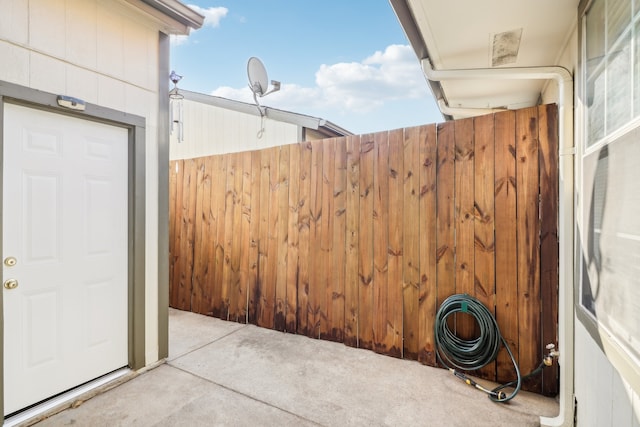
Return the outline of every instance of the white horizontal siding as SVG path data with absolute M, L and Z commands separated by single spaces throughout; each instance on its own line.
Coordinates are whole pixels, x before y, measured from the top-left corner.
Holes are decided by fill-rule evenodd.
M 170 156 L 172 160 L 200 157 L 212 155 L 253 150 L 298 142 L 298 126 L 293 124 L 275 121 L 268 118 L 261 120 L 260 116 L 249 114 L 185 99 L 181 101 L 183 110 L 183 141 L 178 143 L 177 134 L 177 127 L 174 126 L 174 131 L 171 136 Z M 177 106 L 174 106 L 174 115 L 177 115 Z M 263 125 L 265 130 L 259 134 Z

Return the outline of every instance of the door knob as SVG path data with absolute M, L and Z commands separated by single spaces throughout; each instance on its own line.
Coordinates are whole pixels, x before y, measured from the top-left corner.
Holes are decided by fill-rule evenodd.
M 9 290 L 17 288 L 18 285 L 18 281 L 15 279 L 7 279 L 4 283 L 4 288 L 9 289 Z
M 5 258 L 4 263 L 7 267 L 11 267 L 16 265 L 17 263 L 17 259 L 14 257 L 10 256 L 10 257 Z

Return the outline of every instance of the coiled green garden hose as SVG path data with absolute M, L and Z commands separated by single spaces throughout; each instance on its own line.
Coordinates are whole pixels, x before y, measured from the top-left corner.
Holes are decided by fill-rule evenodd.
M 523 379 L 516 361 L 507 343 L 501 334 L 495 318 L 481 302 L 468 294 L 456 294 L 447 298 L 441 305 L 436 314 L 434 330 L 435 334 L 436 354 L 439 362 L 464 381 L 488 394 L 490 399 L 497 402 L 506 402 L 514 398 L 520 390 Z M 511 382 L 497 387 L 492 390 L 486 389 L 454 368 L 468 371 L 482 368 L 496 358 L 501 344 L 505 347 L 513 363 L 517 379 Z M 468 340 L 459 337 L 448 327 L 447 318 L 454 313 L 466 313 L 474 317 L 478 324 L 481 334 L 476 338 Z M 537 374 L 545 366 L 542 364 L 526 377 Z M 501 390 L 515 385 L 514 390 L 508 395 Z

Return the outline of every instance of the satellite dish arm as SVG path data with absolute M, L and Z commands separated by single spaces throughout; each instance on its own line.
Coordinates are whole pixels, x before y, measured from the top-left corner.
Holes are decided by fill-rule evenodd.
M 258 93 L 252 89 L 252 90 L 254 101 L 258 109 L 261 116 L 263 118 L 266 113 L 266 108 L 261 106 L 258 100 Z

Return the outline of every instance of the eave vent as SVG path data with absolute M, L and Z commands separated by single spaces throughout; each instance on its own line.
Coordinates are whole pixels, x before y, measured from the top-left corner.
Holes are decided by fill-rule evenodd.
M 515 63 L 517 59 L 522 33 L 522 28 L 515 30 L 494 34 L 492 38 L 492 54 L 491 63 L 493 67 Z

